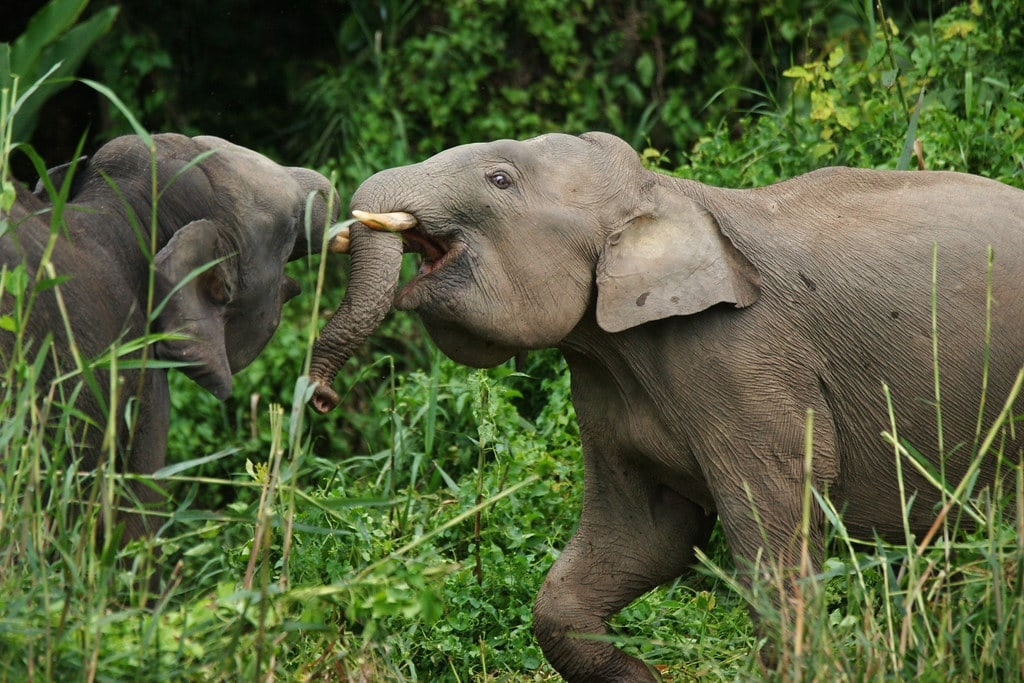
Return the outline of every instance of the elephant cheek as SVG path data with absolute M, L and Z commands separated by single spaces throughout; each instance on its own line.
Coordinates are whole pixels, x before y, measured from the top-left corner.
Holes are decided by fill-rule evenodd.
M 157 343 L 154 350 L 156 357 L 160 359 L 184 364 L 180 369 L 185 375 L 211 393 L 219 400 L 225 400 L 230 396 L 232 389 L 232 377 L 228 359 L 217 349 L 217 343 L 197 343 L 191 340 L 168 340 Z
M 225 332 L 226 349 L 231 372 L 235 374 L 245 368 L 262 352 L 277 330 L 280 320 L 280 306 L 272 310 L 254 311 L 247 315 L 238 316 L 228 322 Z
M 413 281 L 401 289 L 395 296 L 393 305 L 396 310 L 415 312 L 425 312 L 437 307 L 433 297 L 429 296 L 425 288 L 418 286 L 419 282 Z

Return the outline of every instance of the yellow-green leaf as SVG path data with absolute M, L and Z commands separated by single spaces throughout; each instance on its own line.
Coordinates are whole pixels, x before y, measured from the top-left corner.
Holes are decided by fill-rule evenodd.
M 958 20 L 950 23 L 943 31 L 943 39 L 946 40 L 956 37 L 963 38 L 977 29 L 977 23 L 969 20 Z
M 831 52 L 828 58 L 828 68 L 833 69 L 840 64 L 841 64 L 845 57 L 845 52 L 842 46 L 840 44 Z
M 855 107 L 850 106 L 848 107 L 838 107 L 835 111 L 835 117 L 838 124 L 848 130 L 852 130 L 859 124 L 859 110 Z
M 827 120 L 833 116 L 835 111 L 835 105 L 832 93 L 816 91 L 811 93 L 811 106 L 810 119 L 816 121 L 823 121 Z
M 809 83 L 813 80 L 813 74 L 803 66 L 797 65 L 785 70 L 782 75 L 785 77 L 799 79 Z

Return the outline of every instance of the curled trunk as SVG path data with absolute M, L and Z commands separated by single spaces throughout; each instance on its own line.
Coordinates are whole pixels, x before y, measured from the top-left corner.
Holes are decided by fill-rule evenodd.
M 391 307 L 399 278 L 403 248 L 400 235 L 376 231 L 357 223 L 350 227 L 351 271 L 347 291 L 335 314 L 327 323 L 313 346 L 310 377 L 315 389 L 309 403 L 320 413 L 327 413 L 338 405 L 339 397 L 331 386 L 338 371 L 353 353 L 377 328 Z
M 311 253 L 318 253 L 321 248 L 324 228 L 338 218 L 341 201 L 338 193 L 324 177 L 318 173 L 304 168 L 294 167 L 289 169 L 293 178 L 298 182 L 304 193 L 317 193 L 313 200 L 309 205 L 310 211 L 308 223 L 311 232 L 307 236 L 305 228 L 308 221 L 303 218 L 289 261 L 301 258 Z

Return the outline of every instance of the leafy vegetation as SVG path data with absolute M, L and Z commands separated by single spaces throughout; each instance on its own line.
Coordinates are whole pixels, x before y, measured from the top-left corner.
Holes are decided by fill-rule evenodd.
M 69 76 L 74 74 L 95 42 L 110 29 L 117 15 L 117 7 L 109 7 L 87 18 L 79 20 L 89 0 L 52 0 L 33 15 L 24 32 L 12 43 L 0 43 L 0 89 L 12 90 L 15 79 L 19 79 L 24 87 L 38 82 L 46 76 L 45 82 L 40 82 L 41 93 L 22 102 L 18 116 L 10 120 L 8 132 L 11 139 L 26 143 L 31 137 L 37 123 L 38 112 L 44 102 L 70 83 Z
M 396 313 L 337 380 L 347 394 L 339 413 L 314 420 L 294 398 L 316 320 L 340 297 L 345 265 L 330 260 L 322 276 L 315 260 L 290 272 L 312 293 L 325 277 L 323 302 L 308 294 L 293 302 L 272 346 L 238 378 L 233 398 L 221 405 L 178 374 L 173 376 L 172 461 L 155 479 L 172 494 L 162 538 L 122 550 L 90 541 L 102 504 L 72 516 L 75 501 L 90 500 L 96 475 L 79 473 L 44 429 L 32 353 L 7 362 L 0 388 L 0 680 L 554 680 L 529 632 L 532 597 L 579 515 L 582 476 L 565 366 L 554 352 L 531 353 L 520 366 L 472 372 L 441 357 L 411 317 Z M 867 3 L 841 11 L 816 1 L 594 3 L 512 2 L 442 3 L 392 0 L 380 3 L 353 2 L 337 33 L 336 56 L 299 89 L 305 124 L 281 150 L 307 150 L 347 188 L 380 167 L 410 162 L 449 145 L 476 139 L 523 136 L 554 129 L 604 128 L 633 141 L 650 166 L 724 186 L 757 186 L 827 164 L 964 170 L 1024 187 L 1024 41 L 1020 0 L 962 3 L 937 17 L 918 10 L 882 17 Z M 931 545 L 891 546 L 845 536 L 839 516 L 832 516 L 832 556 L 821 575 L 802 580 L 801 631 L 767 636 L 779 640 L 783 666 L 772 680 L 1014 680 L 1024 676 L 1023 489 L 1018 466 L 1016 495 L 999 492 L 963 507 L 978 516 L 977 529 L 964 534 L 952 514 Z M 782 624 L 762 590 L 737 588 L 724 546 L 717 534 L 696 577 L 663 587 L 631 605 L 613 624 L 627 648 L 664 667 L 668 679 L 760 680 L 747 604 Z M 175 60 L 155 34 L 143 34 L 153 59 L 125 72 L 153 78 Z M 159 551 L 166 587 L 158 596 L 138 587 L 137 571 Z M 156 117 L 172 90 L 139 104 L 139 90 L 111 76 L 122 98 Z M 14 94 L 7 89 L 0 112 L 5 168 L 14 124 Z M 4 291 L 20 288 L 23 272 L 4 273 Z M 1005 415 L 993 431 L 1018 427 L 1019 416 Z M 141 33 L 122 35 L 122 48 Z

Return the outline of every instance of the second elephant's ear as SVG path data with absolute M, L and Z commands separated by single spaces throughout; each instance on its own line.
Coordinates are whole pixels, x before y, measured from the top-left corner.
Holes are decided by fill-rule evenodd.
M 155 355 L 161 359 L 188 363 L 180 370 L 222 401 L 230 395 L 232 384 L 231 370 L 225 345 L 225 308 L 230 301 L 236 286 L 235 270 L 220 259 L 233 257 L 221 246 L 218 225 L 213 221 L 203 219 L 191 222 L 179 229 L 155 257 L 158 282 L 158 306 L 163 300 L 163 307 L 158 317 L 158 327 L 161 332 L 180 334 L 185 338 L 158 342 Z
M 751 305 L 759 297 L 759 277 L 755 268 L 721 231 L 713 216 L 701 205 L 684 195 L 666 193 L 653 212 L 637 217 L 608 239 L 597 266 L 597 321 L 604 331 L 616 332 L 666 317 L 694 314 L 719 303 L 732 303 L 739 307 Z
M 59 193 L 66 180 L 68 173 L 73 173 L 71 185 L 67 193 L 67 197 L 73 197 L 78 194 L 85 177 L 88 167 L 88 156 L 80 156 L 76 160 L 48 169 L 46 174 L 55 193 Z M 44 179 L 40 177 L 33 191 L 36 196 L 46 200 L 50 200 L 50 194 Z

